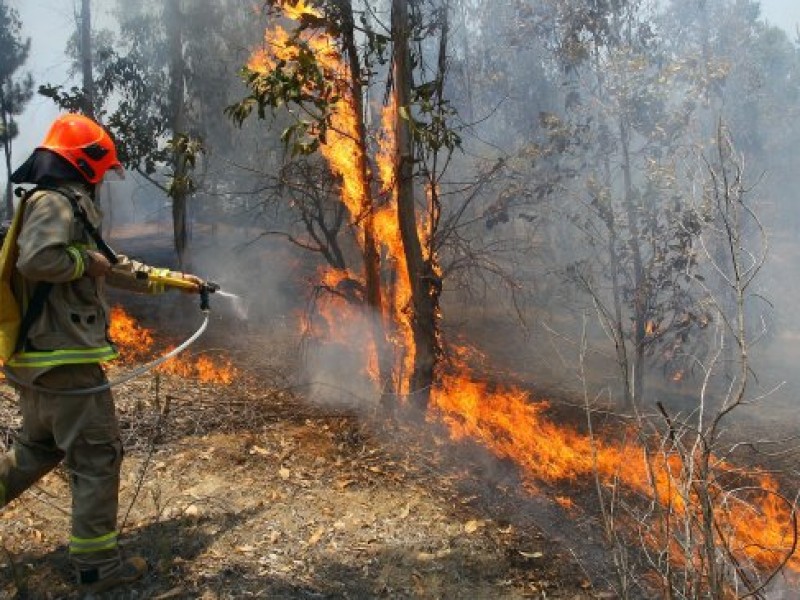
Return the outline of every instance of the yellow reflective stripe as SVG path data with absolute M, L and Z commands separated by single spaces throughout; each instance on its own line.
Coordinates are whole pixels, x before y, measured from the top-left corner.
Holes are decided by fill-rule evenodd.
M 69 550 L 71 554 L 80 554 L 98 552 L 113 549 L 117 546 L 117 541 L 118 533 L 114 530 L 113 532 L 94 538 L 79 538 L 71 535 L 70 539 Z
M 82 277 L 85 271 L 85 263 L 80 249 L 74 245 L 70 245 L 65 248 L 75 263 L 73 273 L 71 279 L 74 280 Z
M 118 531 L 113 531 L 103 535 L 93 538 L 82 538 L 75 536 L 70 536 L 70 544 L 83 545 L 100 543 L 105 542 L 112 539 L 116 539 L 118 535 Z
M 112 360 L 118 357 L 118 351 L 112 346 L 108 345 L 100 348 L 72 349 L 49 351 L 19 352 L 8 361 L 8 366 L 25 368 L 57 366 L 67 364 L 74 364 L 104 362 Z

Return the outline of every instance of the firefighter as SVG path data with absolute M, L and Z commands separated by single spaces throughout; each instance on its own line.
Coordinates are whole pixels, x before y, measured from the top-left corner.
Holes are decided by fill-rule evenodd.
M 104 297 L 104 284 L 150 293 L 163 292 L 141 275 L 155 269 L 121 256 L 114 266 L 88 231 L 101 225 L 102 215 L 94 201 L 96 189 L 109 171 L 123 172 L 111 137 L 101 126 L 83 115 L 67 114 L 56 118 L 42 143 L 12 176 L 12 182 L 38 186 L 27 200 L 19 239 L 15 295 L 23 300 L 23 315 L 32 310 L 37 315 L 25 333 L 25 317 L 17 350 L 5 366 L 18 382 L 23 427 L 10 450 L 0 457 L 0 508 L 12 500 L 64 460 L 69 473 L 72 498 L 72 519 L 69 554 L 82 590 L 95 593 L 141 578 L 148 568 L 144 559 L 136 556 L 123 560 L 118 548 L 117 517 L 122 447 L 112 394 L 108 389 L 91 393 L 80 392 L 103 386 L 107 381 L 101 364 L 118 356 L 107 335 L 109 310 Z M 182 276 L 199 288 L 203 281 L 192 275 Z M 158 269 L 159 274 L 181 275 Z

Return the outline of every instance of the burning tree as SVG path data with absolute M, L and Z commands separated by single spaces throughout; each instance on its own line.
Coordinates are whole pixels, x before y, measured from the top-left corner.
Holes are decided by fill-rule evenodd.
M 520 390 L 500 390 L 441 371 L 434 385 L 434 367 L 441 352 L 437 332 L 441 272 L 437 253 L 447 233 L 441 231 L 440 161 L 460 144 L 448 121 L 452 116 L 443 94 L 447 36 L 447 3 L 427 13 L 419 3 L 392 2 L 392 25 L 377 33 L 372 10 L 360 14 L 357 29 L 353 3 L 273 0 L 267 3 L 276 21 L 244 71 L 250 95 L 227 112 L 241 124 L 254 113 L 263 118 L 280 107 L 292 117 L 283 137 L 291 156 L 309 158 L 319 152 L 335 176 L 353 236 L 354 254 L 321 233 L 330 232 L 338 240 L 337 213 L 327 204 L 328 196 L 294 192 L 308 237 L 294 240 L 319 250 L 330 267 L 323 276 L 326 288 L 355 306 L 365 306 L 379 317 L 371 321 L 371 356 L 391 355 L 391 360 L 370 365 L 383 389 L 411 396 L 419 409 L 430 402 L 455 439 L 477 439 L 498 457 L 513 460 L 529 481 L 570 481 L 596 472 L 600 490 L 619 486 L 665 518 L 654 527 L 648 520 L 643 529 L 655 566 L 667 565 L 667 588 L 673 590 L 675 573 L 686 574 L 688 592 L 727 588 L 729 580 L 780 567 L 794 552 L 793 508 L 780 500 L 774 480 L 767 478 L 737 497 L 721 480 L 735 470 L 723 459 L 717 460 L 717 431 L 706 431 L 690 444 L 663 451 L 673 434 L 684 444 L 693 425 L 687 418 L 686 429 L 659 437 L 636 431 L 636 442 L 606 442 L 552 423 L 543 416 L 545 407 Z M 605 60 L 620 85 L 613 96 L 602 86 L 593 89 L 595 100 L 616 101 L 602 116 L 598 143 L 591 175 L 582 180 L 594 226 L 605 229 L 610 256 L 625 252 L 625 260 L 612 264 L 629 289 L 613 294 L 614 312 L 626 302 L 636 329 L 632 338 L 622 330 L 625 317 L 617 316 L 619 342 L 633 342 L 635 358 L 625 362 L 626 378 L 643 359 L 647 340 L 679 318 L 681 308 L 668 303 L 655 307 L 659 295 L 646 293 L 670 285 L 681 270 L 680 259 L 692 260 L 699 216 L 683 204 L 663 202 L 679 194 L 669 183 L 675 174 L 666 158 L 637 180 L 633 174 L 658 144 L 648 144 L 642 110 L 657 113 L 652 129 L 670 122 L 681 135 L 682 114 L 652 91 L 659 74 L 647 64 L 643 68 L 625 44 L 615 52 L 598 48 L 594 60 Z M 408 38 L 427 40 L 418 29 L 423 14 L 433 18 L 437 41 L 435 74 L 425 83 L 414 82 L 425 53 L 409 61 Z M 383 128 L 376 126 L 376 107 L 369 101 L 379 72 L 390 80 L 381 111 Z M 611 166 L 601 158 L 611 147 L 622 158 L 622 184 L 610 175 Z M 556 143 L 565 130 L 572 138 L 588 131 L 552 120 L 548 131 Z M 624 13 L 601 23 L 629 33 Z M 310 171 L 291 169 L 287 183 L 296 184 Z M 763 531 L 753 532 L 745 525 L 756 512 Z M 665 133 L 660 147 L 667 156 L 675 140 Z M 333 330 L 344 320 L 342 306 L 327 326 Z M 641 382 L 627 386 L 631 401 Z M 627 227 L 623 234 L 613 230 L 621 222 Z M 571 39 L 584 39 L 584 28 Z
M 341 253 L 323 252 L 333 272 L 325 277 L 336 285 L 348 279 L 362 292 L 350 298 L 365 304 L 376 318 L 371 320 L 372 340 L 377 357 L 376 372 L 386 401 L 398 393 L 411 397 L 415 406 L 423 411 L 427 405 L 440 349 L 437 330 L 438 306 L 441 284 L 435 244 L 441 210 L 438 184 L 443 162 L 441 155 L 453 152 L 460 140 L 448 123 L 451 112 L 444 97 L 448 4 L 430 7 L 420 3 L 392 2 L 391 25 L 380 34 L 370 21 L 370 11 L 359 12 L 360 28 L 356 27 L 352 2 L 296 2 L 276 0 L 267 3 L 272 14 L 292 26 L 276 25 L 267 31 L 263 48 L 254 53 L 244 73 L 251 95 L 227 111 L 240 125 L 254 110 L 264 119 L 267 110 L 286 105 L 294 118 L 282 135 L 293 156 L 307 156 L 319 150 L 341 187 L 341 201 L 346 207 L 359 252 L 358 267 L 342 264 Z M 423 57 L 412 57 L 410 39 L 421 39 L 438 33 L 436 69 L 432 78 L 416 83 Z M 383 71 L 387 92 L 382 109 L 364 101 L 377 84 L 377 71 Z M 423 210 L 419 210 L 418 174 L 423 174 L 426 190 Z M 382 128 L 369 128 L 372 115 L 382 112 Z

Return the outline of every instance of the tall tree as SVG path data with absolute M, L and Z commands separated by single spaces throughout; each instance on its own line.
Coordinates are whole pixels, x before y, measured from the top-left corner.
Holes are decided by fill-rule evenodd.
M 82 78 L 82 85 L 84 96 L 84 100 L 83 113 L 94 119 L 94 81 L 92 51 L 92 30 L 91 7 L 91 0 L 82 0 L 80 24 L 80 54 Z
M 398 109 L 395 117 L 397 192 L 397 215 L 411 290 L 411 325 L 415 349 L 413 369 L 409 386 L 412 400 L 418 409 L 424 410 L 427 406 L 440 350 L 438 339 L 438 311 L 441 286 L 433 243 L 441 212 L 437 177 L 436 154 L 443 145 L 437 134 L 446 129 L 442 111 L 449 15 L 449 2 L 444 2 L 439 11 L 440 40 L 435 77 L 427 86 L 416 90 L 420 105 L 430 107 L 425 111 L 434 117 L 421 131 L 428 134 L 427 142 L 418 151 L 415 146 L 422 140 L 416 140 L 412 123 L 414 97 L 413 62 L 410 45 L 414 33 L 407 0 L 393 0 L 391 22 L 394 70 L 394 103 Z M 431 176 L 427 181 L 429 200 L 432 208 L 425 214 L 418 214 L 414 187 L 414 164 L 422 159 L 425 149 L 434 154 Z M 420 238 L 421 225 L 426 219 L 429 228 L 427 253 L 423 251 L 423 242 Z
M 592 158 L 586 169 L 588 205 L 601 229 L 607 250 L 604 271 L 612 287 L 607 310 L 601 311 L 613 335 L 627 408 L 637 407 L 644 396 L 648 356 L 677 340 L 685 340 L 690 329 L 706 322 L 702 312 L 689 292 L 696 262 L 693 243 L 700 230 L 685 185 L 691 176 L 681 169 L 681 154 L 701 136 L 693 121 L 696 106 L 686 99 L 701 95 L 707 81 L 690 70 L 684 79 L 685 64 L 671 62 L 664 49 L 660 32 L 654 31 L 648 5 L 636 0 L 609 11 L 593 43 L 587 44 L 585 63 L 573 67 L 583 71 L 576 81 L 592 81 L 587 87 L 575 86 L 576 95 L 594 100 L 570 111 L 595 124 L 588 144 Z M 603 304 L 597 287 L 581 276 L 580 280 L 599 306 Z M 668 94 L 664 83 L 670 82 Z M 593 105 L 600 110 L 586 110 Z
M 33 94 L 33 79 L 31 73 L 19 74 L 19 69 L 26 63 L 30 49 L 30 38 L 23 39 L 21 35 L 21 24 L 17 12 L 9 6 L 4 0 L 0 0 L 0 62 L 0 132 L 0 140 L 3 148 L 7 177 L 5 196 L 5 207 L 6 215 L 13 213 L 12 196 L 12 185 L 10 180 L 12 157 L 13 141 L 19 133 L 15 117 L 21 114 Z
M 187 135 L 186 112 L 186 68 L 184 54 L 184 17 L 181 0 L 169 0 L 165 3 L 164 14 L 168 44 L 169 68 L 169 126 L 173 135 L 171 167 L 173 172 L 171 189 L 174 243 L 180 267 L 183 266 L 188 239 L 187 210 L 187 203 L 191 191 L 188 177 L 189 165 L 185 140 Z
M 587 294 L 574 295 L 578 314 L 588 305 L 596 309 L 604 332 L 613 345 L 619 371 L 620 397 L 628 409 L 637 405 L 645 393 L 646 375 L 656 360 L 686 356 L 688 334 L 707 322 L 691 291 L 696 262 L 693 246 L 699 225 L 690 205 L 694 161 L 686 154 L 705 137 L 699 125 L 701 99 L 717 79 L 698 70 L 696 59 L 669 53 L 664 40 L 668 38 L 651 3 L 637 0 L 620 3 L 587 3 L 576 0 L 524 3 L 527 24 L 554 58 L 537 73 L 548 73 L 561 90 L 561 105 L 539 113 L 538 125 L 516 153 L 521 160 L 507 161 L 515 180 L 505 185 L 495 213 L 501 214 L 503 195 L 528 204 L 510 211 L 516 224 L 532 218 L 539 225 L 536 235 L 558 250 L 542 249 L 553 262 L 542 270 L 561 273 Z
M 209 171 L 205 151 L 205 138 L 210 140 L 209 148 L 222 152 L 231 150 L 230 141 L 234 127 L 225 119 L 217 118 L 230 100 L 231 90 L 235 88 L 237 67 L 241 64 L 240 45 L 255 28 L 249 8 L 231 0 L 205 0 L 156 2 L 150 0 L 136 3 L 119 2 L 116 9 L 118 32 L 93 31 L 91 57 L 94 74 L 93 88 L 88 84 L 67 90 L 59 86 L 42 86 L 39 91 L 67 110 L 84 111 L 89 93 L 93 92 L 95 114 L 115 135 L 121 160 L 126 168 L 137 173 L 171 198 L 175 249 L 180 262 L 185 261 L 189 236 L 189 203 L 196 199 L 200 181 Z M 79 33 L 70 43 L 76 73 L 81 75 L 86 64 Z M 215 177 L 230 177 L 230 169 L 222 170 Z M 227 163 L 227 158 L 220 155 L 220 163 Z
M 449 110 L 443 99 L 448 3 L 392 2 L 389 28 L 371 28 L 369 9 L 360 14 L 363 33 L 361 45 L 356 44 L 352 2 L 337 1 L 306 3 L 272 0 L 268 4 L 280 16 L 289 16 L 297 23 L 296 30 L 269 30 L 264 48 L 253 56 L 245 73 L 250 95 L 228 112 L 240 124 L 254 111 L 265 119 L 267 110 L 287 106 L 294 120 L 283 136 L 294 153 L 310 154 L 319 149 L 342 180 L 342 197 L 358 235 L 366 303 L 385 323 L 384 334 L 375 336 L 377 349 L 393 347 L 392 388 L 411 397 L 418 408 L 426 408 L 439 355 L 437 330 L 440 277 L 436 263 L 436 231 L 439 221 L 439 178 L 448 161 L 435 162 L 439 152 L 451 153 L 460 140 L 448 127 Z M 375 108 L 364 101 L 370 90 L 387 90 L 382 133 L 369 117 Z M 433 162 L 425 167 L 425 187 L 415 184 L 426 147 Z M 433 53 L 437 67 L 431 79 L 425 72 L 432 40 L 440 40 Z M 372 153 L 378 134 L 385 135 L 380 153 Z M 385 388 L 387 368 L 381 368 L 381 380 Z M 391 61 L 387 66 L 386 49 L 392 47 Z M 427 187 L 427 199 L 418 190 Z

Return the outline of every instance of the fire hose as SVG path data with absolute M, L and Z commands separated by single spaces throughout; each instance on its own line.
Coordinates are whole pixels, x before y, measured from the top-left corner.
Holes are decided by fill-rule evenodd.
M 193 344 L 205 331 L 208 325 L 210 317 L 210 294 L 220 291 L 220 286 L 213 282 L 205 281 L 199 286 L 200 308 L 204 316 L 202 323 L 196 331 L 182 343 L 160 357 L 135 369 L 118 379 L 90 388 L 61 390 L 51 389 L 21 380 L 6 368 L 3 368 L 3 373 L 8 380 L 20 386 L 40 392 L 49 393 L 56 393 L 60 395 L 73 396 L 98 393 L 127 382 L 148 372 L 180 353 Z M 169 287 L 186 290 L 197 290 L 197 284 L 192 281 L 169 275 L 144 272 L 137 272 L 137 278 L 143 279 Z

